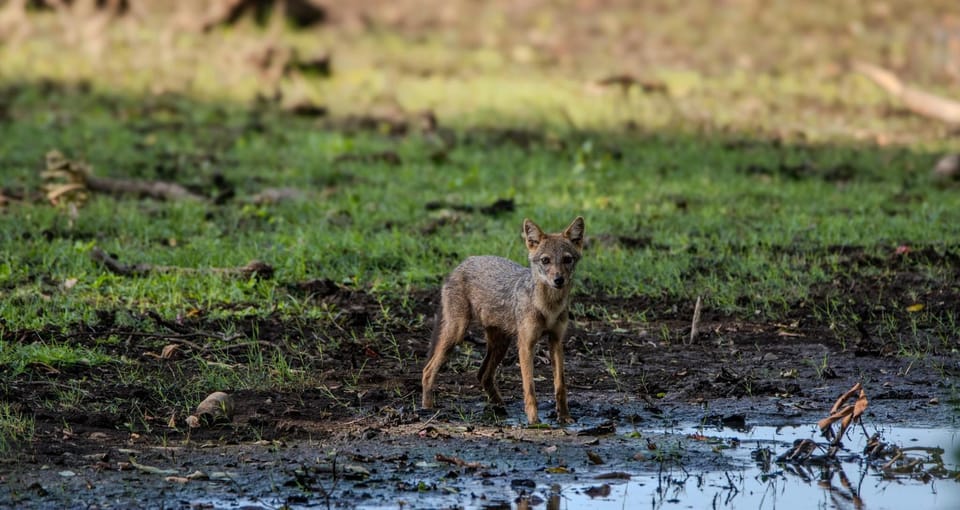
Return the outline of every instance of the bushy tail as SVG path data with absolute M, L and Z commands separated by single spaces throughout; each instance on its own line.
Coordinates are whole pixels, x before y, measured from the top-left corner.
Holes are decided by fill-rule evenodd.
M 441 327 L 441 323 L 443 315 L 443 305 L 441 301 L 436 310 L 434 325 L 432 332 L 431 339 L 427 355 L 428 360 L 433 358 L 437 346 L 439 342 Z

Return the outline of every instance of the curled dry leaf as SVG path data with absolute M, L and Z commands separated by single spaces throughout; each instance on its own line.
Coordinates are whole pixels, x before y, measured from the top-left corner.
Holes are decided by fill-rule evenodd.
M 833 446 L 838 445 L 841 438 L 853 421 L 860 418 L 868 405 L 868 400 L 861 384 L 857 383 L 851 389 L 846 392 L 836 401 L 831 409 L 831 414 L 818 422 L 818 426 L 825 437 L 831 440 Z M 843 405 L 856 394 L 858 399 L 852 404 Z M 840 421 L 840 425 L 835 434 L 833 430 L 832 426 L 836 421 Z
M 833 414 L 837 412 L 846 400 L 857 394 L 857 392 L 861 390 L 862 386 L 858 381 L 851 389 L 846 392 L 840 397 L 836 401 L 831 409 L 830 413 Z
M 169 344 L 164 346 L 161 352 L 160 359 L 171 359 L 178 351 L 180 346 L 177 344 Z

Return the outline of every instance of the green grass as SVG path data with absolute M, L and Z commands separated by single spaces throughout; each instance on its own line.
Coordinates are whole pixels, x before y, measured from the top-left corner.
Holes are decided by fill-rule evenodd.
M 5 341 L 0 341 L 0 366 L 4 366 L 8 376 L 16 376 L 20 374 L 28 367 L 32 365 L 39 365 L 47 368 L 40 370 L 54 370 L 67 369 L 77 366 L 87 367 L 100 365 L 113 361 L 112 357 L 102 352 L 85 347 L 56 343 L 35 342 L 26 344 L 9 343 Z
M 585 290 L 621 296 L 665 296 L 682 301 L 704 295 L 714 310 L 776 317 L 805 299 L 813 286 L 830 280 L 836 258 L 826 247 L 857 246 L 883 258 L 901 244 L 948 251 L 960 209 L 955 189 L 937 187 L 919 174 L 935 159 L 926 153 L 866 146 L 760 146 L 747 150 L 731 148 L 725 140 L 663 134 L 632 139 L 613 133 L 570 134 L 564 148 L 539 147 L 530 151 L 485 142 L 460 144 L 448 152 L 449 163 L 430 162 L 423 139 L 318 131 L 295 119 L 279 118 L 262 134 L 246 133 L 229 146 L 190 148 L 224 162 L 211 168 L 187 166 L 175 172 L 181 180 L 203 183 L 218 171 L 237 186 L 238 199 L 221 207 L 204 203 L 168 203 L 94 196 L 75 216 L 41 202 L 12 204 L 0 218 L 0 242 L 13 248 L 0 254 L 0 315 L 9 330 L 34 329 L 93 321 L 93 309 L 154 310 L 167 317 L 197 309 L 213 315 L 260 310 L 292 315 L 319 313 L 288 295 L 284 285 L 319 277 L 398 299 L 402 293 L 437 286 L 446 272 L 467 254 L 494 253 L 524 260 L 517 234 L 523 216 L 533 218 L 548 230 L 559 230 L 576 214 L 585 214 L 590 245 L 580 271 Z M 12 154 L 35 163 L 8 166 L 10 175 L 27 189 L 39 188 L 38 166 L 47 149 L 58 148 L 71 157 L 85 156 L 97 175 L 123 177 L 139 157 L 155 163 L 136 174 L 143 178 L 160 178 L 165 159 L 121 148 L 109 154 L 71 139 L 70 133 L 90 129 L 82 120 L 62 130 L 62 137 L 33 138 L 31 123 L 5 124 L 0 131 Z M 230 278 L 215 274 L 173 273 L 137 278 L 110 275 L 88 258 L 94 244 L 120 257 L 120 261 L 199 268 L 240 266 L 256 258 L 276 266 L 276 277 L 267 281 Z M 426 201 L 486 206 L 501 197 L 515 200 L 518 211 L 495 216 L 424 209 Z M 249 204 L 250 195 L 271 186 L 304 189 L 304 197 L 270 205 Z M 394 150 L 403 160 L 397 167 L 380 162 L 334 162 L 341 154 Z M 188 123 L 176 133 L 154 133 L 157 144 L 175 146 L 178 138 L 201 137 L 208 125 Z M 123 140 L 133 136 L 128 125 L 117 123 L 104 138 Z M 824 176 L 839 167 L 849 174 L 838 182 Z M 617 240 L 618 236 L 648 239 L 638 247 Z M 41 108 L 41 104 L 22 99 L 14 109 Z M 447 221 L 430 235 L 421 233 L 441 218 Z M 805 174 L 796 177 L 786 172 L 802 163 Z M 200 102 L 193 109 L 211 108 Z
M 22 443 L 29 442 L 32 438 L 34 434 L 34 420 L 29 416 L 22 413 L 6 402 L 0 402 L 0 455 L 6 454 Z

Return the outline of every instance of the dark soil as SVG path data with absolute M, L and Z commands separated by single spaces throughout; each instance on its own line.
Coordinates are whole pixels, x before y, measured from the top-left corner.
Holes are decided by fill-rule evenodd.
M 606 316 L 575 316 L 566 346 L 571 411 L 578 423 L 567 428 L 531 429 L 524 427 L 515 353 L 508 356 L 501 373 L 501 387 L 508 402 L 506 418 L 488 411 L 475 375 L 484 351 L 480 335 L 468 337 L 440 375 L 438 412 L 418 410 L 420 369 L 428 347 L 432 312 L 437 300 L 433 291 L 413 296 L 413 305 L 385 320 L 376 298 L 323 280 L 289 285 L 290 291 L 342 311 L 332 325 L 253 317 L 227 324 L 198 317 L 174 322 L 151 314 L 136 318 L 143 327 L 121 326 L 120 311 L 103 311 L 97 324 L 79 325 L 68 332 L 34 331 L 4 332 L 3 341 L 55 340 L 90 346 L 111 335 L 122 340 L 110 352 L 142 366 L 143 378 L 122 377 L 128 366 L 64 367 L 32 366 L 15 378 L 5 378 L 0 397 L 36 420 L 36 435 L 29 444 L 20 444 L 0 470 L 2 505 L 30 506 L 124 507 L 146 501 L 165 507 L 195 504 L 373 504 L 368 498 L 402 499 L 433 495 L 428 507 L 449 504 L 481 506 L 524 496 L 524 484 L 547 484 L 551 467 L 583 481 L 608 471 L 651 471 L 670 464 L 685 469 L 725 469 L 727 462 L 691 441 L 661 434 L 672 426 L 695 423 L 742 428 L 757 425 L 813 424 L 826 415 L 835 399 L 859 380 L 870 400 L 865 423 L 952 427 L 957 417 L 956 393 L 947 381 L 959 375 L 957 340 L 936 327 L 960 306 L 957 284 L 925 284 L 926 321 L 913 328 L 909 318 L 877 301 L 917 293 L 917 278 L 900 259 L 867 258 L 861 249 L 844 248 L 849 265 L 884 267 L 880 277 L 833 281 L 807 302 L 794 306 L 783 323 L 724 316 L 705 310 L 696 342 L 686 345 L 693 305 L 668 298 L 621 299 L 598 295 L 577 295 L 588 310 L 606 310 Z M 306 383 L 259 391 L 209 387 L 232 393 L 236 410 L 232 421 L 191 430 L 184 423 L 184 411 L 169 402 L 194 402 L 177 384 L 195 373 L 199 359 L 230 364 L 251 364 L 250 337 L 261 349 L 281 351 L 309 376 Z M 553 420 L 548 377 L 538 378 L 542 417 Z M 234 340 L 201 347 L 199 337 L 221 331 L 236 331 Z M 930 251 L 923 262 L 955 270 L 953 255 Z M 82 403 L 70 408 L 49 408 L 66 391 L 79 392 Z M 835 300 L 844 294 L 830 323 L 814 307 Z M 171 342 L 180 344 L 179 356 L 159 360 L 155 354 Z M 899 314 L 903 330 L 889 331 L 890 315 Z M 537 374 L 548 374 L 547 356 L 538 357 Z M 180 479 L 199 470 L 214 481 Z M 638 312 L 646 312 L 647 322 L 627 321 Z M 174 471 L 153 473 L 136 464 Z M 595 466 L 587 452 L 607 461 Z M 484 495 L 497 501 L 462 499 Z

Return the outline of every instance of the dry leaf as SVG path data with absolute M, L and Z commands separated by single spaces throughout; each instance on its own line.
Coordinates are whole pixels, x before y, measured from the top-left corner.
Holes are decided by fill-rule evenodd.
M 906 311 L 911 313 L 915 313 L 923 310 L 925 305 L 917 303 L 906 307 Z
M 600 455 L 592 451 L 587 451 L 586 453 L 589 460 L 591 464 L 598 465 L 604 464 L 604 461 Z
M 855 419 L 860 417 L 866 409 L 868 405 L 868 400 L 866 396 L 865 391 L 861 388 L 859 398 L 854 405 L 854 409 L 853 418 Z
M 836 412 L 818 422 L 818 427 L 822 431 L 826 429 L 831 426 L 835 422 L 844 418 L 847 416 L 852 414 L 853 410 L 853 406 L 847 406 L 842 409 L 838 412 Z
M 169 344 L 164 346 L 161 352 L 160 359 L 170 359 L 176 354 L 179 349 L 179 344 Z
M 584 492 L 586 495 L 592 498 L 599 497 L 608 497 L 611 492 L 611 488 L 609 484 L 604 484 L 600 486 L 594 486 L 587 488 Z
M 849 390 L 839 397 L 831 409 L 830 413 L 834 415 L 844 402 L 850 398 L 855 395 L 860 391 L 862 387 L 861 383 L 858 382 Z

